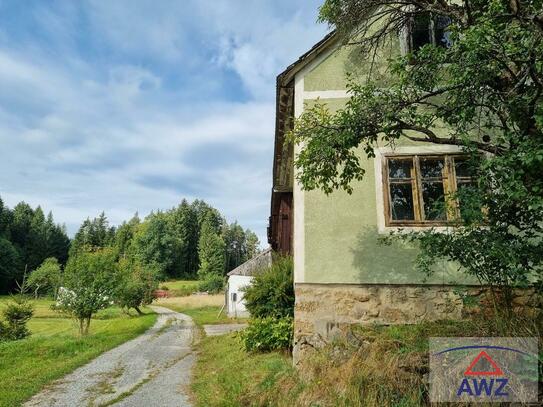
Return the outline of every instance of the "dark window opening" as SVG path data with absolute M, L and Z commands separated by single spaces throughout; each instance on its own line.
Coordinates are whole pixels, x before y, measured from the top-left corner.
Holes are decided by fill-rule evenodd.
M 416 51 L 427 44 L 432 44 L 438 46 L 447 48 L 451 46 L 452 44 L 450 32 L 448 28 L 451 23 L 451 19 L 448 17 L 430 14 L 431 13 L 419 13 L 413 17 L 411 26 L 409 32 L 409 37 L 408 41 L 411 51 Z

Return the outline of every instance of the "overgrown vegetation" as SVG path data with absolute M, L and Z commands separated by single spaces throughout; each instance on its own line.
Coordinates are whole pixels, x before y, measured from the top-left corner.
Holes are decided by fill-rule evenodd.
M 0 343 L 0 407 L 12 407 L 18 405 L 39 391 L 50 382 L 61 377 L 106 351 L 141 334 L 154 324 L 157 315 L 144 309 L 145 315 L 141 316 L 128 315 L 115 306 L 98 312 L 93 318 L 93 328 L 90 334 L 84 337 L 78 336 L 73 320 L 51 310 L 52 301 L 41 299 L 29 301 L 35 311 L 28 324 L 32 336 L 22 340 Z M 0 309 L 4 311 L 10 297 L 0 297 Z
M 223 406 L 278 406 L 282 405 L 275 402 L 266 402 L 270 392 L 284 391 L 279 384 L 281 380 L 295 375 L 290 358 L 278 352 L 262 353 L 247 353 L 242 347 L 238 339 L 234 334 L 220 336 L 206 337 L 201 340 L 198 347 L 198 357 L 193 372 L 191 388 L 195 396 L 195 404 L 202 407 Z M 290 407 L 294 405 L 291 399 L 289 404 L 282 404 Z
M 246 351 L 236 335 L 204 338 L 200 344 L 199 357 L 196 363 L 192 388 L 195 394 L 198 406 L 275 406 L 279 407 L 340 406 L 356 406 L 413 407 L 428 406 L 428 337 L 483 336 L 501 335 L 541 337 L 541 326 L 532 321 L 517 319 L 512 320 L 488 319 L 477 320 L 425 322 L 413 325 L 377 326 L 356 326 L 341 338 L 306 358 L 301 369 L 294 369 L 288 355 L 280 352 L 258 353 Z
M 270 267 L 257 273 L 253 280 L 252 284 L 244 288 L 245 294 L 244 298 L 246 306 L 251 315 L 248 328 L 240 333 L 240 337 L 246 350 L 263 352 L 273 350 L 292 348 L 293 332 L 294 300 L 293 263 L 292 258 L 276 256 Z
M 274 258 L 272 266 L 268 269 L 263 271 L 255 276 L 251 285 L 247 286 L 244 290 L 244 298 L 246 306 L 252 317 L 256 318 L 269 317 L 292 317 L 294 314 L 294 300 L 293 263 L 292 258 L 278 256 Z
M 254 318 L 249 321 L 249 326 L 239 333 L 240 338 L 245 350 L 250 351 L 265 352 L 284 349 L 291 349 L 293 340 L 293 332 L 294 330 L 292 317 L 284 317 L 280 318 L 272 317 L 266 317 L 262 318 Z
M 216 294 L 223 290 L 225 282 L 225 278 L 221 275 L 213 273 L 209 273 L 204 275 L 198 286 L 199 291 L 203 292 L 207 292 L 211 294 Z
M 541 291 L 543 260 L 543 179 L 540 174 L 543 163 L 543 17 L 541 1 L 503 0 L 453 2 L 449 1 L 326 0 L 320 11 L 320 19 L 338 30 L 338 35 L 346 42 L 357 47 L 369 70 L 366 80 L 360 81 L 353 73 L 348 82 L 350 99 L 344 108 L 334 113 L 321 103 L 304 112 L 289 138 L 303 147 L 294 164 L 299 170 L 298 179 L 306 190 L 320 189 L 329 194 L 340 187 L 351 193 L 355 181 L 364 178 L 364 170 L 360 163 L 360 151 L 372 159 L 378 145 L 394 145 L 402 139 L 439 145 L 444 144 L 460 146 L 469 157 L 469 165 L 475 180 L 464 189 L 440 198 L 453 212 L 460 201 L 460 213 L 448 220 L 452 226 L 460 226 L 444 234 L 433 228 L 420 232 L 403 233 L 398 237 L 418 242 L 421 249 L 417 263 L 423 271 L 430 272 L 433 264 L 442 259 L 458 262 L 464 271 L 490 286 L 501 286 L 505 305 L 510 303 L 510 288 L 534 285 Z M 417 21 L 429 21 L 438 18 L 451 23 L 445 28 L 447 43 L 429 43 L 386 61 L 379 60 L 387 69 L 386 87 L 379 82 L 381 69 L 372 69 L 373 58 L 381 58 L 383 47 L 397 44 L 398 35 Z

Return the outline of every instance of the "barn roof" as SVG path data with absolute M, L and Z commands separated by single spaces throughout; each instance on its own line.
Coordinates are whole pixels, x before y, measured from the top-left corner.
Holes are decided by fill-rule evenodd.
M 271 248 L 269 248 L 244 263 L 226 274 L 229 276 L 237 275 L 244 276 L 252 276 L 256 273 L 265 268 L 271 266 L 272 260 L 272 252 Z

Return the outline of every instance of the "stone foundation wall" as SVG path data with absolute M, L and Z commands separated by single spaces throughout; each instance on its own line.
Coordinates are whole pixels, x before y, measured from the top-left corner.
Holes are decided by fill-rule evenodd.
M 293 357 L 295 364 L 308 352 L 323 346 L 351 324 L 409 324 L 426 320 L 457 319 L 481 312 L 490 304 L 488 290 L 478 287 L 472 287 L 461 291 L 452 286 L 366 285 L 303 284 L 295 284 L 295 324 Z M 533 290 L 518 290 L 512 304 L 523 312 L 534 316 L 541 312 L 541 297 L 535 296 Z

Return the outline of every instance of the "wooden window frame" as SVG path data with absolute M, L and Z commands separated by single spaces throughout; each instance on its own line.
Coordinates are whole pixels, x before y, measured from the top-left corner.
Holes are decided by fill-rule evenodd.
M 415 22 L 416 16 L 412 16 L 409 20 L 405 27 L 400 31 L 400 43 L 402 54 L 404 55 L 409 52 L 414 52 L 413 36 L 413 32 L 416 21 Z M 439 45 L 436 36 L 436 20 L 437 16 L 433 13 L 430 12 L 429 18 L 429 22 L 427 28 L 430 41 L 429 43 L 435 46 Z
M 457 158 L 467 159 L 466 154 L 454 153 L 437 153 L 420 153 L 422 154 L 410 153 L 399 154 L 393 153 L 383 154 L 382 159 L 382 182 L 385 224 L 386 227 L 422 227 L 451 226 L 458 221 L 460 214 L 459 207 L 457 202 L 446 198 L 446 210 L 447 220 L 424 220 L 424 201 L 421 188 L 422 184 L 420 165 L 420 158 L 426 159 L 431 158 L 444 160 L 444 169 L 442 177 L 443 183 L 443 188 L 445 197 L 456 194 L 457 190 L 457 184 L 456 169 L 453 161 Z M 413 200 L 414 220 L 392 220 L 390 188 L 391 183 L 389 177 L 389 159 L 412 160 L 412 169 L 413 173 L 410 178 L 405 178 L 405 181 L 397 181 L 392 183 L 406 183 L 410 180 L 412 187 Z M 472 181 L 473 177 L 458 177 L 462 181 Z

